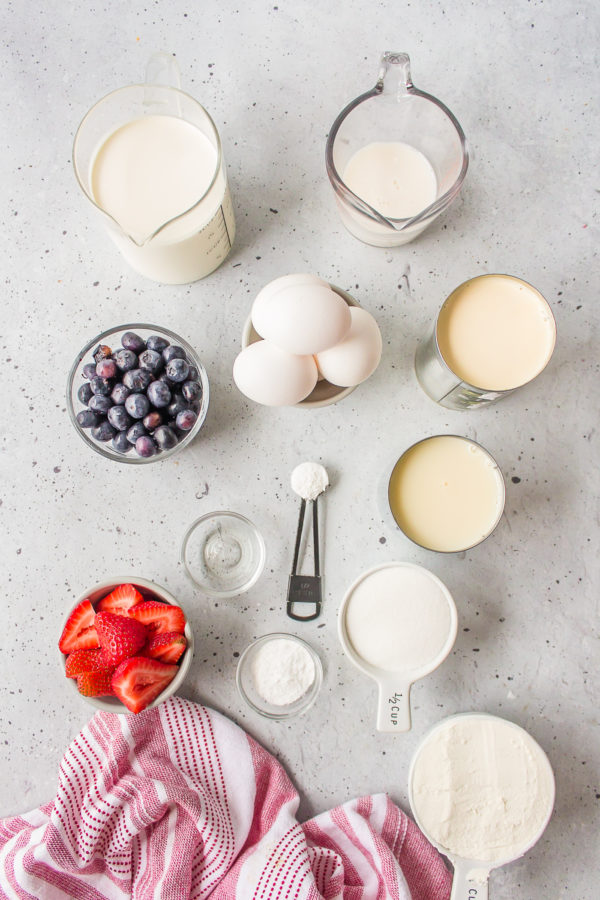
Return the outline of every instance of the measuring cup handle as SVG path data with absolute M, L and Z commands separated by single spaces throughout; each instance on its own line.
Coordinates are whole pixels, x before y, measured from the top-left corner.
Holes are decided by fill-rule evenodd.
M 455 864 L 455 867 L 450 900 L 488 900 L 488 885 L 489 871 L 480 869 L 475 870 L 472 864 L 462 861 Z
M 376 727 L 378 731 L 390 733 L 410 731 L 411 726 L 410 701 L 410 691 L 411 685 L 399 681 L 398 677 L 392 675 L 379 681 L 379 689 L 377 722 Z
M 391 95 L 396 94 L 399 100 L 408 91 L 413 88 L 410 67 L 410 58 L 405 52 L 386 51 L 381 58 L 378 80 L 375 88 L 379 93 L 384 92 Z
M 179 67 L 173 55 L 165 52 L 155 52 L 149 58 L 146 66 L 145 75 L 145 83 L 149 85 L 163 85 L 179 89 L 181 88 L 181 80 Z

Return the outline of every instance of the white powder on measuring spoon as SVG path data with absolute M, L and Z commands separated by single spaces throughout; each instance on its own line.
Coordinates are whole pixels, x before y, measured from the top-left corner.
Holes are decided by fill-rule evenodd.
M 295 493 L 299 495 L 302 499 L 314 501 L 329 485 L 329 478 L 326 470 L 322 465 L 312 462 L 304 462 L 297 466 L 293 471 L 291 477 L 291 486 Z
M 308 691 L 315 679 L 315 667 L 312 657 L 305 647 L 293 640 L 286 638 L 276 638 L 265 643 L 257 649 L 251 663 L 251 673 L 256 691 L 266 702 L 276 706 L 287 706 L 299 699 Z

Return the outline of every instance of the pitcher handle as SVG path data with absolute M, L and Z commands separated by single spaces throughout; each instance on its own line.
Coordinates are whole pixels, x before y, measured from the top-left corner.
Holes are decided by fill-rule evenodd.
M 381 58 L 378 79 L 375 88 L 379 93 L 385 92 L 390 95 L 395 94 L 399 99 L 413 88 L 410 67 L 410 58 L 405 52 L 385 51 Z
M 145 83 L 149 85 L 163 85 L 179 89 L 181 89 L 181 81 L 180 70 L 175 58 L 173 55 L 165 52 L 155 52 L 149 58 L 146 66 L 145 75 Z

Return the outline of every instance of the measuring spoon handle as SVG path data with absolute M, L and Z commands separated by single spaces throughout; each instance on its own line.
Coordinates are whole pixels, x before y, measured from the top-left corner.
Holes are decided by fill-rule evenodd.
M 457 860 L 454 864 L 454 873 L 450 900 L 488 900 L 488 887 L 489 871 L 481 868 L 481 866 L 464 860 Z

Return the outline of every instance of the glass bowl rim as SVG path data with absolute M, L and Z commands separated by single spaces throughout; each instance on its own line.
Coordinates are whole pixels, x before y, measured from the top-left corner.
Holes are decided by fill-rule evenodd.
M 194 585 L 209 596 L 225 599 L 231 598 L 247 592 L 255 585 L 264 570 L 266 562 L 266 545 L 263 535 L 255 523 L 242 514 L 229 510 L 215 510 L 199 517 L 188 527 L 182 540 L 180 557 L 186 573 Z M 260 555 L 259 563 L 251 577 L 243 586 L 234 590 L 219 591 L 206 586 L 195 578 L 188 565 L 186 557 L 187 546 L 193 533 L 201 523 L 218 516 L 236 519 L 248 526 L 256 538 L 259 547 Z
M 307 641 L 293 634 L 284 632 L 272 632 L 260 636 L 247 645 L 239 659 L 236 670 L 236 684 L 239 694 L 250 709 L 264 717 L 275 721 L 290 719 L 303 714 L 313 706 L 321 690 L 324 674 L 322 661 L 318 653 Z M 281 707 L 281 712 L 275 713 L 267 710 L 256 705 L 245 692 L 242 682 L 242 674 L 252 651 L 264 644 L 277 639 L 287 639 L 299 644 L 308 651 L 315 667 L 315 675 L 313 683 L 303 696 L 289 706 L 293 708 L 286 712 L 286 706 Z
M 71 422 L 82 440 L 96 452 L 105 458 L 118 462 L 131 465 L 142 465 L 158 462 L 171 456 L 183 449 L 195 438 L 204 423 L 208 410 L 210 398 L 209 380 L 206 370 L 194 348 L 178 334 L 167 328 L 150 323 L 136 322 L 113 327 L 102 332 L 86 344 L 76 357 L 70 368 L 67 380 L 66 397 L 67 408 Z M 203 393 L 201 409 L 195 424 L 188 434 L 172 448 L 147 458 L 123 454 L 107 449 L 111 442 L 103 444 L 94 440 L 77 422 L 73 398 L 75 376 L 84 359 L 95 345 L 117 333 L 137 329 L 150 331 L 161 336 L 167 336 L 174 343 L 181 345 L 191 359 L 194 366 L 198 371 Z

